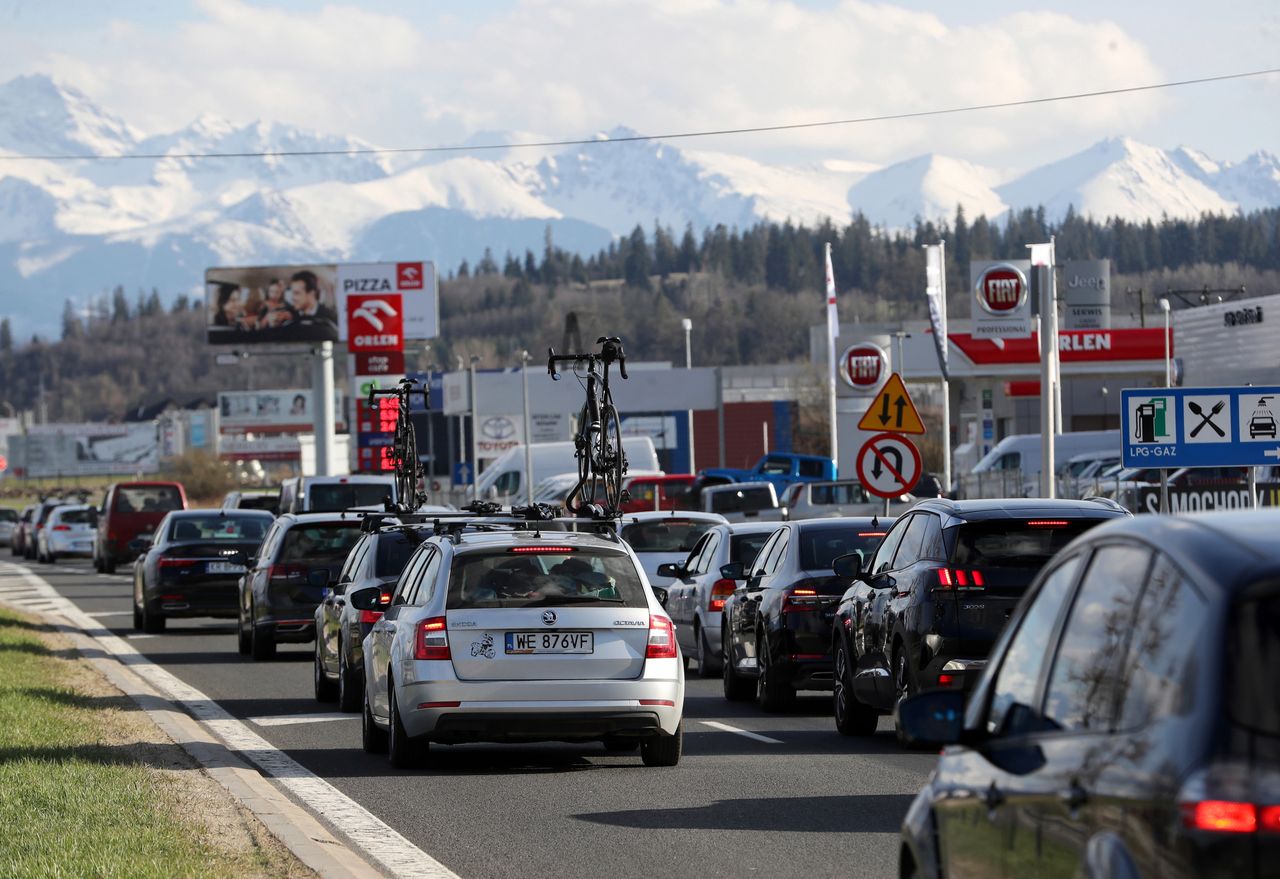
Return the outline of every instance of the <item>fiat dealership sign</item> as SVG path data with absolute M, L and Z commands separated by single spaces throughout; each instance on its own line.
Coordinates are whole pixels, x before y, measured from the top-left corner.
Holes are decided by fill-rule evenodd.
M 973 285 L 973 335 L 983 338 L 1024 338 L 1031 334 L 1030 293 L 1028 279 L 1029 261 L 1006 261 L 1002 262 L 972 262 L 970 268 Z
M 882 384 L 888 373 L 888 362 L 886 352 L 880 346 L 870 343 L 858 343 L 846 349 L 840 359 L 840 373 L 847 385 L 858 391 L 871 392 Z

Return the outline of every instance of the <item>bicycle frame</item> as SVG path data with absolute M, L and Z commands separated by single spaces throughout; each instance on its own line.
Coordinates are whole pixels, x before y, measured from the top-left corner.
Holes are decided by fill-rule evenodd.
M 548 372 L 555 381 L 561 378 L 556 368 L 558 363 L 586 364 L 586 398 L 574 438 L 579 480 L 566 498 L 566 507 L 576 513 L 597 513 L 616 515 L 623 498 L 621 482 L 626 470 L 625 456 L 621 447 L 620 422 L 612 398 L 609 382 L 610 365 L 617 362 L 621 378 L 628 379 L 621 340 L 616 337 L 599 337 L 598 342 L 603 347 L 600 353 L 557 355 L 553 349 L 548 349 Z M 597 505 L 597 492 L 602 482 L 604 506 Z
M 400 380 L 396 388 L 390 389 L 370 388 L 368 405 L 373 409 L 377 396 L 397 398 L 397 417 L 391 454 L 400 512 L 413 512 L 426 501 L 426 492 L 419 492 L 417 486 L 418 480 L 425 472 L 417 457 L 416 436 L 410 417 L 412 394 L 422 394 L 425 407 L 429 408 L 429 393 L 427 388 L 418 386 L 418 381 L 406 377 Z

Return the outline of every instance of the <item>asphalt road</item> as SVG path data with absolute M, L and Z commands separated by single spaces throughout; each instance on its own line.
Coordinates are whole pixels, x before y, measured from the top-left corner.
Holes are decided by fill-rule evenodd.
M 176 620 L 163 635 L 139 636 L 131 629 L 129 577 L 97 575 L 87 563 L 74 561 L 30 567 L 62 594 L 155 662 L 203 692 L 303 766 L 323 777 L 462 877 L 650 877 L 663 875 L 804 877 L 897 875 L 898 827 L 914 795 L 933 766 L 935 755 L 899 751 L 886 719 L 874 741 L 847 739 L 835 732 L 826 694 L 802 698 L 787 715 L 767 715 L 752 704 L 730 703 L 721 696 L 720 682 L 690 675 L 686 695 L 684 757 L 676 769 L 648 769 L 637 756 L 610 756 L 599 745 L 502 745 L 432 746 L 432 768 L 413 772 L 395 772 L 384 758 L 361 751 L 359 715 L 335 716 L 335 706 L 312 699 L 312 645 L 282 645 L 276 660 L 259 664 L 236 653 L 233 621 Z M 777 740 L 769 743 L 710 725 L 708 721 Z

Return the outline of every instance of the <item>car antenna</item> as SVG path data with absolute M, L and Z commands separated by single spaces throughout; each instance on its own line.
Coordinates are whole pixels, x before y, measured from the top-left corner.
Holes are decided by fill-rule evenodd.
M 872 530 L 878 530 L 879 526 L 878 516 L 873 514 L 871 525 Z

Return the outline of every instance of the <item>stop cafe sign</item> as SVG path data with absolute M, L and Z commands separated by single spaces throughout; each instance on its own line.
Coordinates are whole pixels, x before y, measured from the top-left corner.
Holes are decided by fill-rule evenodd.
M 847 385 L 859 391 L 871 391 L 878 387 L 888 376 L 888 358 L 883 348 L 872 343 L 858 343 L 846 349 L 840 359 L 840 374 Z
M 1009 264 L 998 264 L 986 268 L 979 276 L 976 286 L 975 292 L 979 306 L 989 314 L 1000 316 L 1012 315 L 1025 305 L 1028 295 L 1028 286 L 1026 276 L 1016 267 Z

